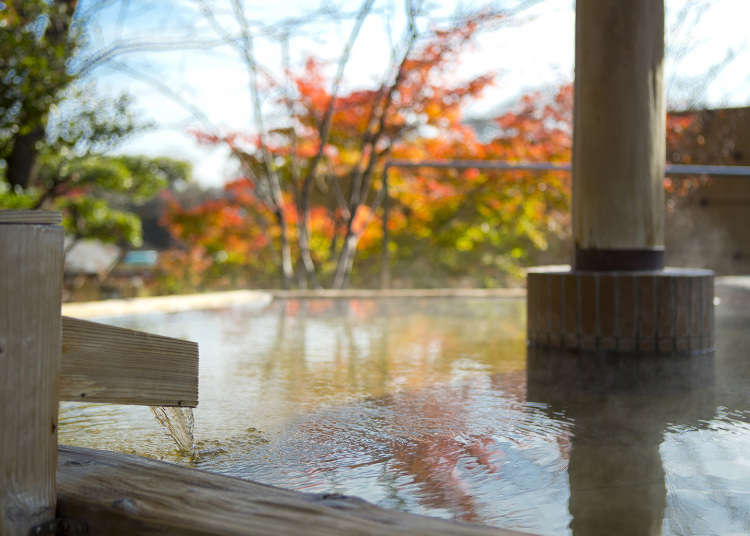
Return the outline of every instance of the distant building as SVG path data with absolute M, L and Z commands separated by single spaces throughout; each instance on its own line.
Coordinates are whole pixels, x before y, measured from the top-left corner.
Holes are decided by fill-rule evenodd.
M 66 253 L 64 268 L 64 301 L 83 301 L 118 297 L 131 297 L 140 295 L 144 286 L 153 275 L 153 271 L 158 261 L 158 252 L 154 250 L 132 250 L 126 251 L 114 245 L 91 240 L 82 240 L 73 245 Z
M 107 272 L 110 267 L 116 262 L 121 253 L 120 248 L 111 244 L 107 244 L 93 240 L 80 240 L 73 245 L 67 252 L 65 258 L 64 271 L 67 276 L 83 275 L 90 276 L 96 276 Z

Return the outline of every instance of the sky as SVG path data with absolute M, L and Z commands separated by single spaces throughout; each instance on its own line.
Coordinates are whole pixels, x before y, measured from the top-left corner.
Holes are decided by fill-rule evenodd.
M 198 146 L 189 132 L 193 129 L 252 131 L 253 120 L 247 72 L 239 56 L 229 46 L 219 46 L 220 39 L 195 0 L 119 1 L 92 12 L 87 54 L 118 43 L 150 43 L 142 50 L 121 54 L 90 73 L 87 80 L 100 93 L 115 95 L 126 92 L 133 96 L 138 117 L 155 125 L 116 149 L 121 152 L 180 158 L 193 163 L 195 178 L 204 186 L 220 186 L 236 172 L 225 149 Z M 570 0 L 542 0 L 479 37 L 477 46 L 464 55 L 455 75 L 458 80 L 489 71 L 497 73 L 496 83 L 465 111 L 469 117 L 489 117 L 510 106 L 523 92 L 552 89 L 572 80 L 574 49 L 574 2 Z M 687 101 L 681 83 L 694 87 L 693 81 L 706 79 L 711 68 L 729 55 L 733 58 L 724 69 L 709 76 L 710 83 L 696 96 L 703 105 L 711 107 L 750 105 L 750 35 L 746 30 L 750 14 L 750 0 L 667 0 L 667 60 L 665 65 L 668 103 L 679 108 Z M 253 33 L 261 32 L 281 20 L 297 19 L 306 23 L 292 33 L 289 56 L 293 69 L 300 69 L 306 58 L 312 55 L 335 64 L 351 28 L 352 16 L 340 21 L 316 22 L 309 14 L 321 5 L 321 0 L 245 0 L 245 8 Z M 365 21 L 346 69 L 344 90 L 375 85 L 386 69 L 389 59 L 389 31 L 395 41 L 404 29 L 403 2 L 399 0 L 375 0 L 375 14 Z M 277 41 L 259 37 L 255 45 L 258 62 L 278 77 L 281 72 L 281 49 Z M 431 19 L 447 19 L 458 10 L 472 10 L 487 3 L 464 0 L 440 0 L 429 3 Z M 216 22 L 231 34 L 237 30 L 229 1 L 207 0 L 216 13 Z M 327 0 L 333 11 L 355 13 L 361 3 L 356 0 Z M 83 14 L 98 0 L 83 1 Z M 163 43 L 186 43 L 175 51 Z M 269 122 L 273 122 L 273 109 L 265 108 Z

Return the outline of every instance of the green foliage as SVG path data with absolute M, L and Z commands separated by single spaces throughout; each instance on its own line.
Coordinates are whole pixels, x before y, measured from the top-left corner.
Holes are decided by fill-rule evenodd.
M 163 189 L 189 180 L 191 169 L 188 163 L 164 157 L 157 158 L 129 155 L 111 156 L 103 153 L 143 126 L 135 121 L 130 111 L 130 100 L 124 96 L 112 100 L 90 97 L 91 92 L 76 91 L 63 103 L 55 109 L 47 128 L 45 143 L 40 147 L 32 181 L 27 188 L 10 188 L 4 181 L 0 190 L 0 208 L 32 209 L 44 207 L 63 211 L 65 229 L 75 238 L 90 238 L 125 246 L 138 247 L 142 242 L 140 221 L 128 208 L 151 199 Z
M 153 159 L 142 156 L 117 156 L 95 155 L 79 158 L 66 159 L 57 154 L 41 161 L 38 182 L 34 183 L 37 188 L 45 193 L 54 191 L 54 197 L 78 191 L 82 189 L 90 193 L 108 197 L 126 199 L 135 204 L 148 200 L 169 185 L 167 175 Z M 53 195 L 51 192 L 45 199 Z
M 25 134 L 38 127 L 43 127 L 49 110 L 61 97 L 60 90 L 68 86 L 73 79 L 66 67 L 69 60 L 75 53 L 79 45 L 78 32 L 72 27 L 75 1 L 15 0 L 5 3 L 4 9 L 0 10 L 0 25 L 3 33 L 0 42 L 0 155 L 6 156 L 14 135 Z
M 187 163 L 166 158 L 153 158 L 129 155 L 111 156 L 95 154 L 89 156 L 66 159 L 58 155 L 44 157 L 40 166 L 39 183 L 35 190 L 38 197 L 37 206 L 46 203 L 55 209 L 63 211 L 65 228 L 77 238 L 92 238 L 107 242 L 136 247 L 142 245 L 141 226 L 139 218 L 127 209 L 150 199 L 167 187 L 175 183 L 189 181 L 190 167 Z
M 0 43 L 0 208 L 28 209 L 47 208 L 63 211 L 63 226 L 75 239 L 91 238 L 124 246 L 139 246 L 142 242 L 140 219 L 130 211 L 133 206 L 147 201 L 165 188 L 189 180 L 190 168 L 187 163 L 171 159 L 107 154 L 132 133 L 149 126 L 135 120 L 130 98 L 125 95 L 112 99 L 98 97 L 91 85 L 83 85 L 74 72 L 86 23 L 76 11 L 77 0 L 16 0 L 3 3 L 0 13 L 0 27 L 3 33 Z M 11 173 L 11 165 L 15 165 L 17 172 Z
M 75 238 L 88 238 L 123 246 L 139 247 L 142 243 L 141 232 L 141 223 L 136 214 L 114 209 L 105 201 L 90 197 L 62 197 L 54 204 L 54 208 L 63 212 L 63 227 Z
M 23 210 L 28 210 L 33 208 L 36 204 L 38 196 L 34 194 L 27 193 L 23 191 L 17 191 L 11 188 L 4 182 L 0 182 L 0 209 Z
M 67 156 L 83 156 L 108 151 L 136 132 L 148 128 L 149 124 L 137 121 L 132 112 L 133 101 L 126 93 L 114 98 L 103 98 L 97 95 L 93 86 L 88 85 L 71 87 L 64 93 L 62 102 L 52 107 L 46 131 L 46 146 L 58 152 L 62 152 Z
M 9 188 L 6 183 L 0 182 L 0 209 L 31 209 L 43 207 L 63 211 L 63 227 L 75 238 L 89 238 L 131 247 L 138 247 L 142 243 L 140 219 L 126 209 L 150 199 L 172 183 L 189 180 L 191 167 L 187 163 L 166 158 L 153 158 L 127 155 L 119 156 L 94 155 L 68 159 L 59 156 L 41 159 L 39 175 L 39 182 L 24 190 Z

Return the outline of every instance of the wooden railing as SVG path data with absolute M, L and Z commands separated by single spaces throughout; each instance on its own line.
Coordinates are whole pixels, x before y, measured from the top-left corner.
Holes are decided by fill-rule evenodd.
M 63 266 L 63 232 L 60 213 L 45 211 L 0 211 L 0 535 L 26 535 L 32 529 L 54 520 L 56 505 L 57 427 L 58 400 L 67 400 L 150 405 L 195 407 L 198 402 L 198 347 L 196 343 L 60 316 Z

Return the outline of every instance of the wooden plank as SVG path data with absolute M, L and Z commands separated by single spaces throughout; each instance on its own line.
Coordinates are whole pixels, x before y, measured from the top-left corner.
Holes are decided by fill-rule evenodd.
M 0 210 L 0 224 L 43 224 L 56 225 L 61 223 L 62 219 L 61 213 L 56 211 L 36 210 Z
M 61 227 L 34 225 L 10 225 L 0 225 L 0 534 L 4 536 L 27 535 L 31 527 L 54 518 L 55 508 L 55 477 L 57 450 L 57 381 L 60 357 L 60 323 L 61 279 L 63 256 L 63 231 Z
M 140 534 L 169 534 L 174 536 L 303 534 L 307 536 L 407 535 L 508 536 L 522 533 L 443 520 L 379 508 L 360 499 L 338 495 L 301 493 L 134 456 L 74 447 L 60 447 L 58 470 L 58 516 L 87 521 L 89 534 L 125 535 Z
M 63 316 L 62 361 L 60 384 L 60 400 L 163 406 L 195 407 L 198 402 L 198 345 L 192 342 Z

